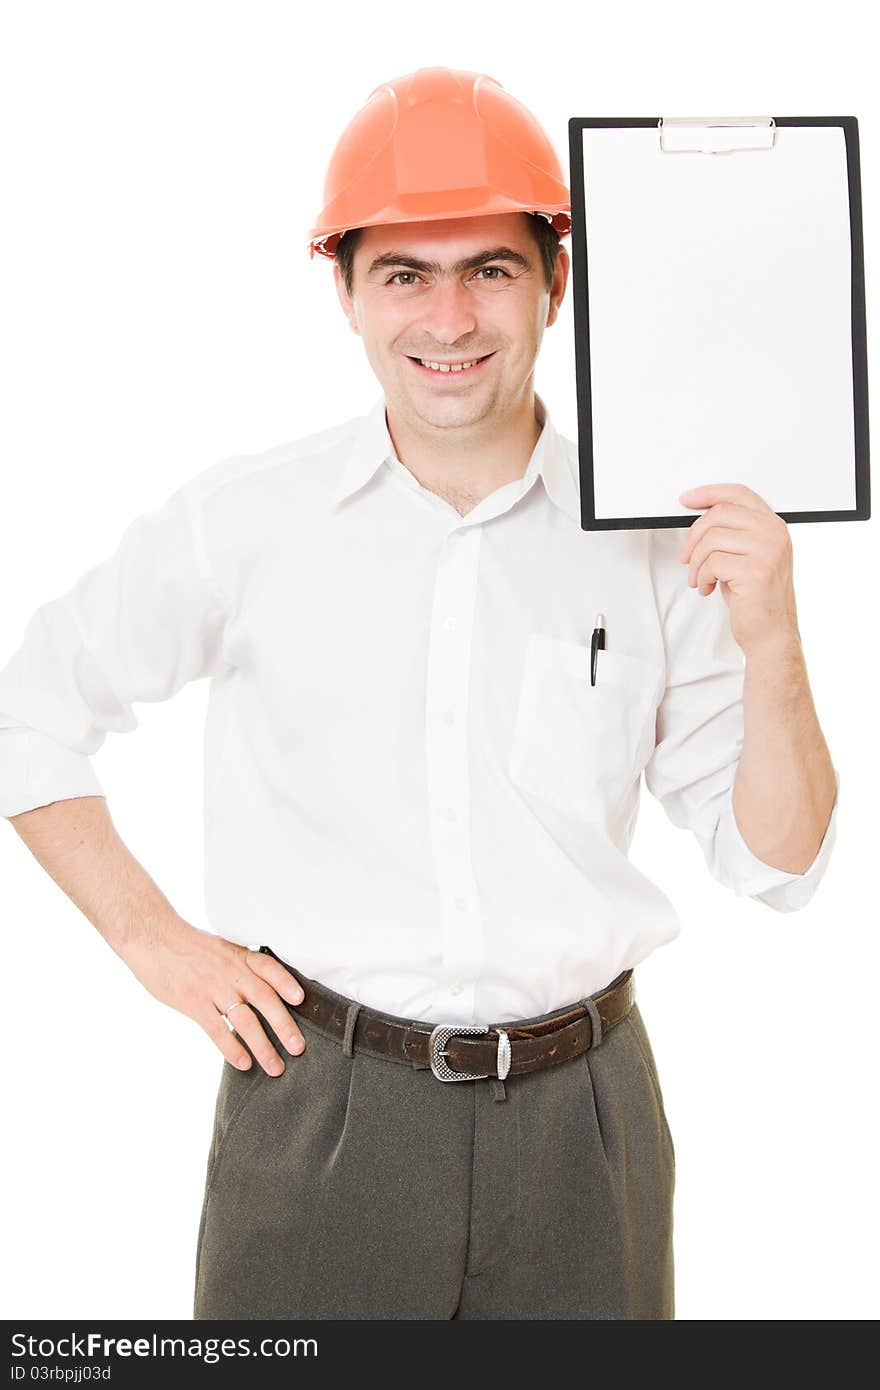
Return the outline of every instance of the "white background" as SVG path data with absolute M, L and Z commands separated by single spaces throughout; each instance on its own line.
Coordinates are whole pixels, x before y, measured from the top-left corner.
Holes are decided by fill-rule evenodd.
M 0 10 L 2 374 L 5 401 L 0 420 L 0 653 L 9 658 L 33 609 L 112 551 L 126 522 L 217 458 L 290 440 L 366 410 L 379 386 L 335 299 L 330 261 L 307 258 L 306 234 L 321 206 L 324 167 L 340 131 L 378 83 L 436 63 L 488 72 L 537 113 L 567 169 L 569 115 L 854 114 L 860 119 L 871 360 L 875 322 L 878 106 L 867 10 L 861 4 L 740 3 L 719 24 L 702 3 L 615 4 L 406 7 L 379 2 L 353 11 L 288 3 L 50 3 L 34 0 Z M 793 525 L 799 617 L 814 697 L 842 784 L 838 847 L 817 896 L 806 910 L 786 916 L 731 894 L 710 879 L 695 841 L 672 827 L 646 792 L 632 857 L 680 906 L 684 932 L 637 969 L 638 996 L 653 1042 L 677 1150 L 676 1249 L 678 1319 L 868 1319 L 878 1315 L 875 977 L 878 961 L 874 866 L 876 542 L 875 523 Z M 7 1318 L 190 1318 L 196 1234 L 221 1056 L 197 1024 L 155 1002 L 29 854 L 10 826 L 0 825 L 5 1106 L 3 1308 Z M 207 686 L 197 682 L 164 705 L 140 705 L 137 735 L 109 738 L 95 760 L 118 831 L 183 916 L 202 926 L 201 737 Z M 576 438 L 571 284 L 558 322 L 547 334 L 535 380 L 564 434 Z

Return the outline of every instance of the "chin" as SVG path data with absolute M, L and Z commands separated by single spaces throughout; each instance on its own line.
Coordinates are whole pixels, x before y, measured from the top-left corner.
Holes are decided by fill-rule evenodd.
M 464 425 L 474 423 L 483 418 L 488 412 L 487 403 L 461 400 L 451 400 L 447 401 L 425 402 L 412 401 L 412 407 L 415 413 L 426 422 L 440 426 L 447 425 Z

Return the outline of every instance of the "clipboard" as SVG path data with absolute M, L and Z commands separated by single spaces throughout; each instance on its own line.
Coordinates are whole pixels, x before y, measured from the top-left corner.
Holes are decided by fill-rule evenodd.
M 869 519 L 870 513 L 869 436 L 864 260 L 857 118 L 835 117 L 570 118 L 569 129 L 572 208 L 572 267 L 582 530 L 686 527 L 700 514 L 678 502 L 678 493 L 703 484 L 741 482 L 754 489 L 787 522 Z

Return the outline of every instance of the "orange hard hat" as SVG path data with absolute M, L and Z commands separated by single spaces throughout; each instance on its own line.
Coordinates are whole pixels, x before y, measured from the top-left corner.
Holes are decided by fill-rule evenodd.
M 316 252 L 332 258 L 342 233 L 357 227 L 525 211 L 546 216 L 561 237 L 571 231 L 570 193 L 554 148 L 536 118 L 489 75 L 433 66 L 377 86 L 344 131 L 332 154 L 325 179 L 323 212 L 308 233 L 310 259 Z

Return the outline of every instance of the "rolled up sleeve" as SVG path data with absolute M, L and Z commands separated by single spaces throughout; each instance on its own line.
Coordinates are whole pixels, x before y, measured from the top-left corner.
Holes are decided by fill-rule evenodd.
M 802 909 L 812 898 L 826 870 L 835 842 L 840 780 L 837 768 L 835 800 L 823 840 L 810 867 L 801 875 L 765 863 L 751 852 L 735 820 L 732 797 L 744 732 L 743 692 L 746 660 L 731 631 L 728 608 L 718 586 L 707 597 L 688 587 L 686 569 L 676 558 L 682 540 L 678 532 L 655 534 L 655 592 L 662 623 L 666 662 L 666 687 L 657 713 L 655 749 L 645 769 L 645 783 L 673 824 L 694 833 L 712 876 L 739 896 L 753 897 L 779 912 Z
M 737 894 L 754 897 L 779 911 L 793 911 L 805 906 L 812 897 L 825 871 L 836 840 L 836 824 L 840 777 L 835 768 L 836 791 L 834 803 L 824 837 L 811 865 L 801 874 L 789 873 L 765 864 L 751 852 L 738 827 L 732 804 L 732 788 L 726 797 L 715 838 L 714 852 L 718 857 L 722 874 L 726 865 L 730 885 Z
M 91 760 L 110 732 L 129 732 L 138 726 L 134 703 L 166 700 L 188 682 L 217 673 L 226 666 L 221 643 L 229 607 L 208 566 L 196 505 L 183 488 L 177 490 L 159 507 L 130 521 L 111 556 L 84 573 L 68 591 L 38 607 L 27 624 L 21 645 L 0 671 L 0 812 L 5 818 L 53 801 L 105 793 Z

